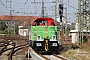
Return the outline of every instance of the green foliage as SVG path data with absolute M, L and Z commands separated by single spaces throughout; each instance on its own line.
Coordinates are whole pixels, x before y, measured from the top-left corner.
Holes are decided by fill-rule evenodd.
M 0 20 L 0 34 L 8 34 L 8 26 L 6 26 L 5 22 L 1 22 Z M 9 35 L 10 34 L 12 35 L 17 34 L 18 34 L 18 24 L 16 24 L 15 28 L 15 34 L 14 31 L 14 30 L 10 29 Z M 23 21 L 22 20 L 22 22 L 23 22 Z
M 6 29 L 8 28 L 5 23 L 6 22 L 1 22 L 0 20 L 0 34 L 7 34 L 8 30 Z
M 19 25 L 17 23 L 15 26 L 15 34 L 18 34 L 19 29 L 18 28 Z
M 3 34 L 8 34 L 8 28 L 6 28 L 3 32 Z
M 85 36 L 83 36 L 83 41 L 84 43 L 88 41 L 88 38 Z
M 0 31 L 0 34 L 8 34 L 8 29 L 3 30 L 5 31 Z
M 22 24 L 25 20 L 20 20 L 18 23 L 18 25 Z
M 4 31 L 7 27 L 5 23 L 4 22 L 0 22 L 0 31 Z
M 13 30 L 11 31 L 11 35 L 14 35 L 15 34 Z

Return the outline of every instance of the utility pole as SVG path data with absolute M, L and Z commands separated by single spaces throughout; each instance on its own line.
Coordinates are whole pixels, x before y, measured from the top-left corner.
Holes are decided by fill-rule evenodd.
M 44 19 L 44 0 L 42 0 L 42 16 Z
M 7 4 L 9 1 L 10 5 L 9 5 L 11 9 L 11 5 L 12 0 L 6 0 L 6 7 L 7 9 Z M 8 26 L 8 34 L 10 34 L 10 26 L 11 26 L 9 21 Z M 10 21 L 11 19 L 11 10 L 10 11 Z
M 55 10 L 54 8 L 55 12 L 55 18 L 54 18 L 56 22 L 57 18 L 57 1 L 55 1 Z
M 41 1 L 43 2 L 35 2 L 36 1 L 34 0 L 34 2 L 31 2 L 32 3 L 42 3 L 42 7 L 41 12 L 42 10 L 41 15 L 44 19 L 44 0 Z
M 43 18 L 45 14 L 44 10 L 45 6 L 44 8 L 44 3 L 55 3 L 55 6 L 54 4 L 55 8 L 54 10 L 56 11 L 54 11 L 55 13 L 54 17 L 56 21 L 57 15 L 57 2 L 58 4 L 57 0 L 56 1 L 48 2 L 44 2 L 44 0 L 41 1 L 43 2 L 34 2 L 36 1 L 30 3 L 42 3 L 42 11 L 41 15 Z
M 61 3 L 59 5 L 59 10 L 60 22 L 60 29 L 61 27 L 60 32 L 60 36 L 63 36 L 64 33 L 63 28 L 63 23 L 62 19 L 63 15 L 63 1 L 61 1 Z
M 15 30 L 15 26 L 16 22 L 12 23 L 13 22 L 12 19 L 12 12 L 15 11 L 10 8 L 12 7 L 11 4 L 12 0 L 6 0 L 6 9 L 7 7 L 7 3 L 9 3 L 10 9 L 10 17 L 9 15 L 10 19 L 10 20 L 8 24 L 8 34 L 12 33 L 11 32 L 11 28 L 13 29 L 14 35 L 16 34 Z M 12 27 L 12 26 L 13 26 L 14 27 Z
M 79 43 L 80 45 L 83 44 L 83 35 L 84 33 L 83 32 L 84 29 L 86 32 L 88 32 L 89 29 L 89 24 L 90 24 L 90 10 L 89 9 L 90 9 L 90 6 L 89 6 L 89 0 L 78 0 L 78 8 L 79 10 L 78 10 L 78 34 L 79 36 L 78 36 Z M 87 33 L 86 33 L 87 34 Z M 87 35 L 88 36 L 88 35 Z
M 28 20 L 28 27 L 29 39 L 29 43 L 28 54 L 28 59 L 30 59 L 30 47 L 31 35 L 32 35 L 31 32 L 31 27 L 30 20 L 30 16 L 27 17 L 29 17 Z
M 10 9 L 11 7 L 11 1 L 13 0 L 6 0 L 6 7 L 7 9 L 7 4 L 9 1 L 10 5 Z
M 67 8 L 65 8 L 66 12 L 66 16 L 65 17 L 66 21 L 65 26 L 65 40 L 66 40 L 68 35 L 67 32 Z

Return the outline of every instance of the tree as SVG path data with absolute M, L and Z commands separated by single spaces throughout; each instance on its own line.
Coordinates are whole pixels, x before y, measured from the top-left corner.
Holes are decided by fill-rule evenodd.
M 5 23 L 6 22 L 1 22 L 0 20 L 0 31 L 4 31 L 7 27 Z

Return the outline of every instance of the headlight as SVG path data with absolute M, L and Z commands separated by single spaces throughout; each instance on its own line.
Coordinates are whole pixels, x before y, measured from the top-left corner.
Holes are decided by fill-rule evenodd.
M 57 46 L 57 43 L 53 43 L 52 46 Z
M 56 36 L 55 35 L 52 37 L 53 38 L 49 40 L 51 41 L 56 41 Z
M 40 43 L 36 43 L 36 46 L 42 46 L 42 44 Z
M 37 37 L 37 41 L 43 41 L 43 40 L 39 34 Z
M 55 34 L 53 37 L 53 40 L 57 39 L 56 38 Z
M 38 36 L 37 39 L 38 40 L 42 37 Z

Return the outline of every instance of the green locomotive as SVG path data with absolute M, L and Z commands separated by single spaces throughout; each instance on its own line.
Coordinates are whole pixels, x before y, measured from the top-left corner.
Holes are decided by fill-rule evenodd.
M 31 43 L 30 45 L 31 45 L 32 48 L 35 50 L 40 52 L 55 52 L 55 51 L 58 51 L 59 49 L 62 48 L 61 40 L 58 40 L 58 37 L 59 35 L 58 34 L 59 32 L 57 31 L 57 25 L 56 25 L 56 22 L 52 18 L 39 18 L 34 21 L 31 27 L 32 38 L 30 43 Z M 57 33 L 58 32 L 58 33 Z

